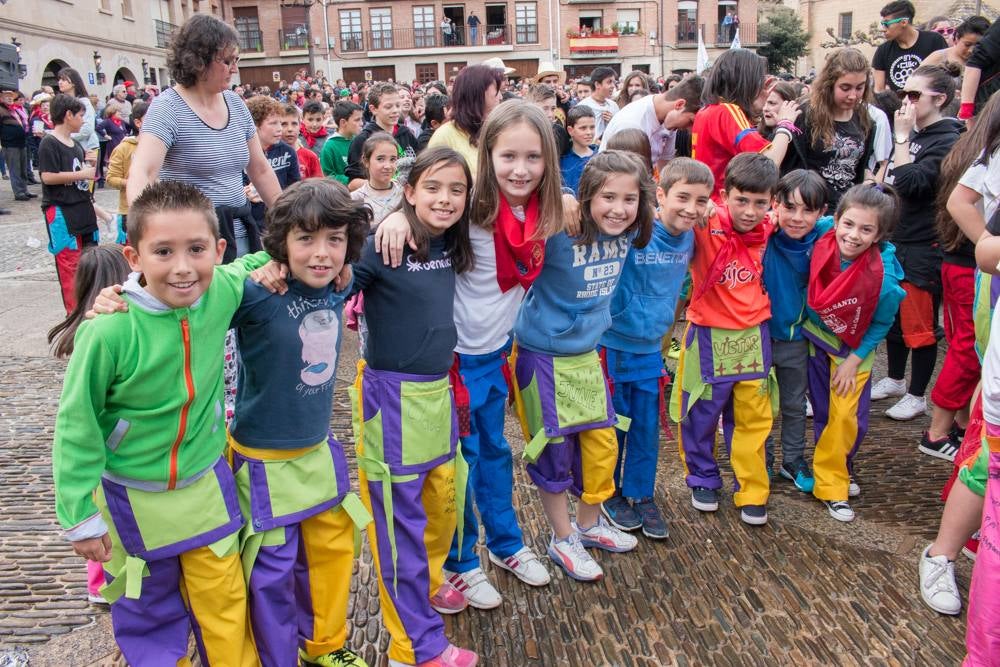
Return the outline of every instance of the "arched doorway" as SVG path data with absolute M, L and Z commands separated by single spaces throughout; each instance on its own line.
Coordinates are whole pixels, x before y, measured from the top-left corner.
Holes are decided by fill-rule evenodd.
M 43 86 L 47 85 L 52 86 L 55 91 L 58 92 L 58 79 L 57 75 L 60 70 L 69 66 L 66 62 L 60 59 L 56 59 L 49 62 L 43 70 L 41 84 Z
M 113 80 L 113 85 L 123 84 L 126 81 L 130 81 L 134 83 L 139 87 L 143 82 L 133 74 L 131 70 L 123 67 L 118 69 L 115 74 Z

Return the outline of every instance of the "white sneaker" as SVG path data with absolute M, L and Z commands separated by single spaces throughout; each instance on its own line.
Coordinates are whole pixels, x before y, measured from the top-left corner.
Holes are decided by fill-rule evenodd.
M 921 595 L 926 604 L 934 610 L 942 614 L 951 615 L 959 615 L 962 605 L 960 592 L 954 576 L 954 563 L 948 560 L 944 555 L 932 557 L 928 555 L 930 545 L 923 552 L 919 565 L 919 572 Z
M 532 586 L 544 586 L 550 582 L 550 574 L 533 551 L 525 545 L 512 555 L 503 559 L 488 551 L 489 560 L 495 565 L 512 573 L 523 582 Z
M 824 505 L 826 506 L 831 517 L 842 522 L 852 522 L 855 518 L 855 514 L 847 501 L 824 501 Z
M 603 578 L 603 571 L 599 564 L 588 553 L 581 542 L 579 533 L 575 532 L 563 540 L 556 540 L 555 535 L 551 538 L 548 548 L 548 554 L 552 560 L 562 567 L 571 578 L 582 581 L 596 581 Z
M 861 492 L 860 486 L 856 482 L 852 476 L 849 481 L 848 494 L 849 497 L 852 498 L 859 496 Z
M 887 377 L 880 380 L 871 387 L 871 400 L 880 400 L 892 397 L 902 397 L 906 392 L 906 387 L 905 380 L 897 380 Z
M 477 567 L 469 571 L 461 573 L 443 570 L 445 578 L 460 592 L 464 595 L 470 606 L 482 610 L 497 608 L 502 602 L 501 595 L 488 580 L 482 569 Z
M 923 397 L 917 397 L 907 393 L 903 398 L 885 412 L 886 417 L 899 421 L 908 421 L 923 415 L 926 410 L 926 399 Z
M 619 530 L 610 525 L 601 514 L 596 524 L 585 530 L 581 529 L 574 521 L 572 525 L 579 533 L 584 547 L 601 549 L 617 553 L 632 551 L 637 545 L 638 540 L 635 536 Z
M 805 414 L 807 418 L 811 418 L 814 416 L 813 407 L 810 401 L 807 396 L 805 403 Z

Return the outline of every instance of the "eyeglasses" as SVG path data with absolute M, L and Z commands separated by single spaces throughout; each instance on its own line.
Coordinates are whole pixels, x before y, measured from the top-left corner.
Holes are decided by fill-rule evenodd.
M 898 17 L 898 18 L 887 20 L 882 20 L 880 23 L 883 28 L 886 28 L 892 25 L 903 21 L 908 19 L 908 17 Z
M 949 27 L 944 28 L 938 28 L 933 31 L 943 36 L 952 36 L 955 32 L 955 28 Z
M 236 55 L 227 58 L 216 58 L 215 60 L 230 69 L 235 66 L 239 66 L 238 65 L 240 61 L 240 56 Z
M 922 91 L 906 90 L 899 89 L 896 92 L 900 100 L 908 99 L 912 103 L 919 101 L 924 93 Z M 935 96 L 942 94 L 942 93 L 929 92 L 928 95 Z

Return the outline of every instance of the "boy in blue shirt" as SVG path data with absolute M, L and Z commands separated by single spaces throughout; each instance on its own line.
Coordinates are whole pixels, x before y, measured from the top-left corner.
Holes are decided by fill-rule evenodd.
M 781 477 L 792 481 L 801 492 L 812 493 L 814 481 L 811 471 L 803 457 L 805 445 L 807 369 L 809 354 L 808 342 L 801 331 L 805 318 L 806 295 L 812 251 L 815 241 L 833 227 L 832 216 L 819 218 L 825 212 L 827 195 L 825 180 L 815 172 L 795 169 L 779 181 L 772 208 L 778 223 L 778 231 L 770 238 L 764 258 L 764 284 L 771 297 L 772 316 L 768 324 L 771 339 L 772 361 L 779 388 L 779 399 L 782 422 L 781 440 L 782 464 L 778 471 Z M 768 474 L 772 478 L 775 458 L 773 437 L 769 435 L 765 443 Z
M 656 191 L 659 213 L 649 244 L 644 249 L 630 248 L 621 280 L 611 303 L 612 325 L 602 338 L 600 350 L 612 388 L 613 403 L 616 413 L 632 419 L 628 432 L 618 432 L 619 454 L 614 473 L 615 488 L 620 491 L 602 503 L 602 512 L 611 524 L 620 530 L 632 531 L 641 527 L 643 534 L 652 539 L 665 539 L 668 535 L 667 525 L 653 499 L 659 444 L 660 413 L 667 376 L 660 350 L 661 338 L 672 326 L 676 304 L 694 247 L 693 226 L 704 219 L 714 185 L 713 173 L 703 164 L 687 158 L 676 158 L 665 167 Z
M 579 105 L 571 109 L 567 117 L 567 124 L 566 129 L 572 142 L 571 149 L 560 158 L 560 169 L 563 187 L 572 189 L 575 195 L 579 195 L 579 183 L 583 170 L 587 163 L 597 152 L 597 145 L 593 144 L 595 133 L 596 121 L 595 112 L 589 107 Z

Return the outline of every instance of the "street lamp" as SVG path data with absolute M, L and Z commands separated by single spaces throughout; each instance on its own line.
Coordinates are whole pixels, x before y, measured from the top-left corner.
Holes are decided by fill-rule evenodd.
M 100 85 L 104 85 L 106 78 L 101 68 L 102 58 L 98 51 L 94 50 L 93 53 L 93 61 L 95 66 L 95 70 L 96 82 Z
M 12 35 L 11 38 L 11 42 L 15 47 L 17 52 L 20 53 L 21 49 L 21 41 L 20 43 L 16 36 Z

